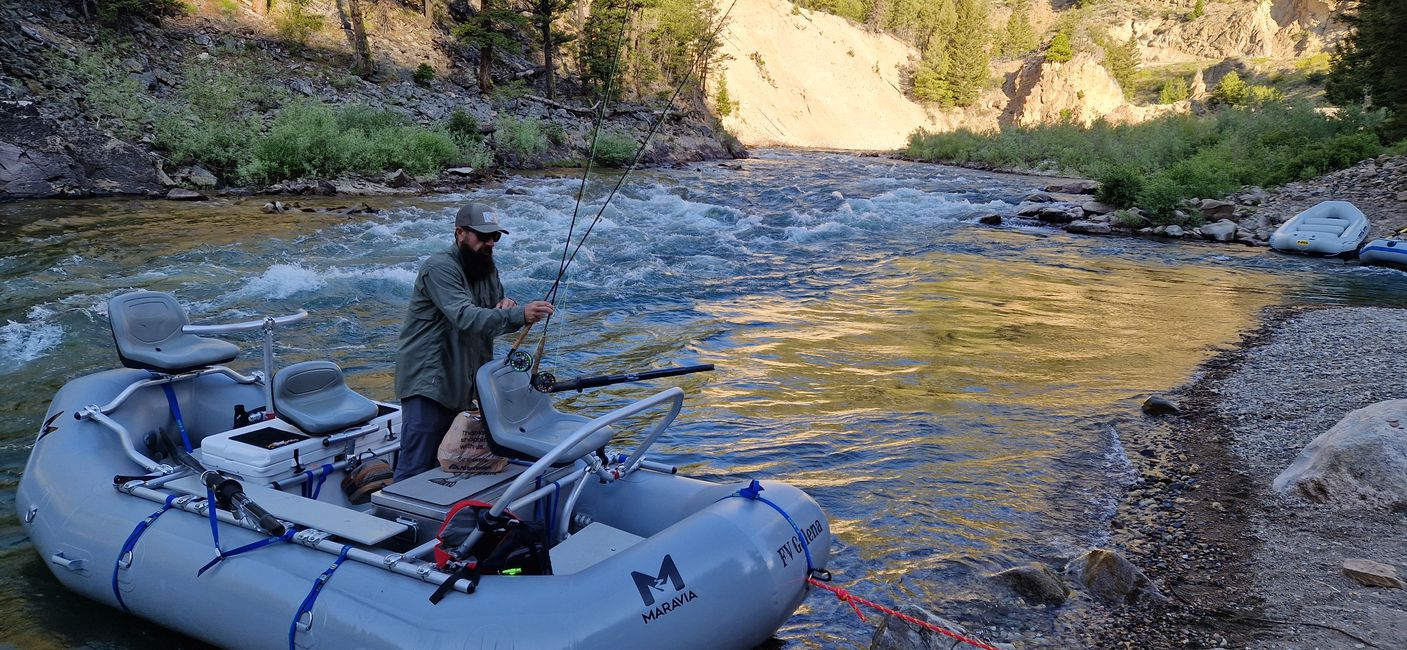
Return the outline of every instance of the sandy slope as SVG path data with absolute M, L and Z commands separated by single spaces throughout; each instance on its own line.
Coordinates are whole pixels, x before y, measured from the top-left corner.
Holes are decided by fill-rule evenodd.
M 722 37 L 722 50 L 728 57 L 711 81 L 715 89 L 719 73 L 725 78 L 730 95 L 740 107 L 724 119 L 724 125 L 746 144 L 869 150 L 893 149 L 902 146 L 911 130 L 933 124 L 923 108 L 902 95 L 900 71 L 917 52 L 891 36 L 868 32 L 838 16 L 806 10 L 793 14 L 792 4 L 784 0 L 738 0 Z M 720 12 L 727 9 L 732 0 L 719 0 Z

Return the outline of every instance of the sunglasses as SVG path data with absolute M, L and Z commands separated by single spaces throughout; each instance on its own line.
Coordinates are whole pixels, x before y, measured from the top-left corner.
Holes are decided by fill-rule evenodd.
M 471 229 L 470 231 L 481 241 L 492 241 L 496 242 L 500 240 L 502 236 L 502 233 L 497 231 L 489 233 L 482 233 Z

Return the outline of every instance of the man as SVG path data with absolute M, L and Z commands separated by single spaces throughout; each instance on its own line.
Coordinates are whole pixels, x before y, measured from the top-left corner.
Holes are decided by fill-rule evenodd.
M 534 301 L 522 306 L 506 296 L 491 254 L 498 240 L 509 232 L 501 227 L 497 216 L 482 204 L 472 203 L 462 206 L 455 218 L 455 246 L 430 256 L 418 273 L 400 336 L 396 362 L 396 390 L 402 406 L 402 446 L 393 479 L 397 482 L 436 467 L 438 447 L 457 413 L 473 408 L 475 372 L 493 357 L 493 339 L 551 315 L 553 308 L 547 301 Z

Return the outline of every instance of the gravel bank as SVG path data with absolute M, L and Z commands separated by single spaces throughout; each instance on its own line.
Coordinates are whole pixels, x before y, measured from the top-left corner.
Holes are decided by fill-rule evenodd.
M 1246 336 L 1241 345 L 1210 360 L 1194 380 L 1171 395 L 1184 408 L 1182 414 L 1147 419 L 1120 431 L 1138 476 L 1113 521 L 1113 544 L 1157 581 L 1174 600 L 1168 607 L 1125 607 L 1090 623 L 1081 641 L 1094 648 L 1231 647 L 1265 649 L 1407 648 L 1407 590 L 1362 587 L 1341 574 L 1342 560 L 1355 556 L 1407 568 L 1406 518 L 1402 513 L 1336 510 L 1273 493 L 1270 483 L 1312 439 L 1331 427 L 1348 412 L 1379 401 L 1407 397 L 1407 359 L 1396 345 L 1407 340 L 1407 311 L 1377 308 L 1294 309 L 1272 308 L 1258 331 Z

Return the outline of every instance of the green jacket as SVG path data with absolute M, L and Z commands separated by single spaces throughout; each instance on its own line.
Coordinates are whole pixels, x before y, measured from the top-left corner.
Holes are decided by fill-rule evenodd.
M 459 411 L 469 409 L 475 396 L 474 375 L 481 365 L 492 359 L 494 338 L 521 328 L 526 323 L 523 306 L 503 309 L 493 308 L 505 295 L 497 271 L 489 277 L 471 284 L 466 280 L 457 247 L 452 246 L 447 250 L 431 255 L 422 266 L 416 279 L 400 337 L 396 361 L 396 393 L 400 400 L 413 396 L 427 397 L 452 410 Z

